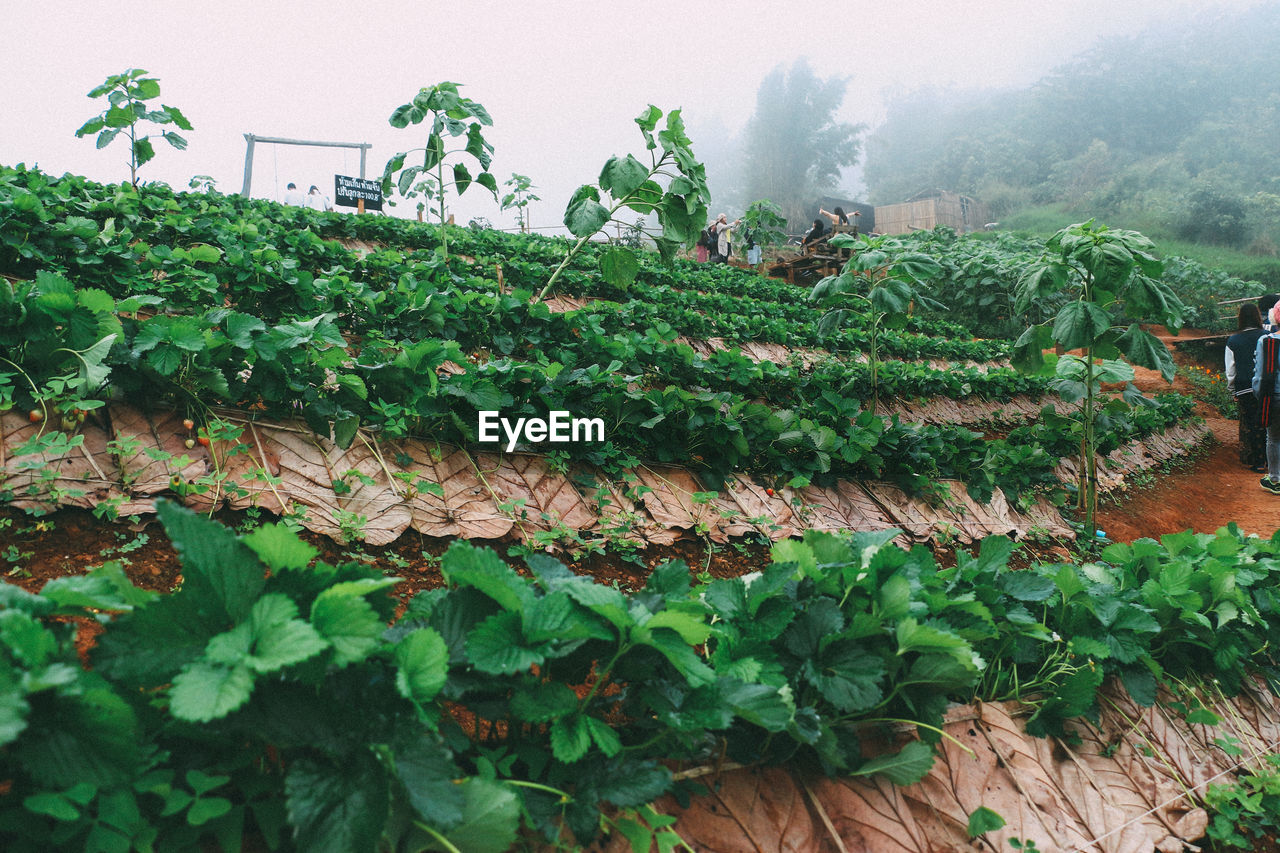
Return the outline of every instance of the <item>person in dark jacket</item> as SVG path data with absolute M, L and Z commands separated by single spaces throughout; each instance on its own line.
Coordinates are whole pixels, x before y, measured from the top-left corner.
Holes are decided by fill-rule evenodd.
M 806 235 L 802 242 L 802 246 L 808 246 L 818 242 L 822 239 L 825 233 L 825 228 L 821 219 L 814 219 L 813 227 L 811 231 Z
M 1239 457 L 1241 462 L 1256 473 L 1266 472 L 1266 430 L 1260 421 L 1259 402 L 1253 391 L 1252 384 L 1256 346 L 1259 338 L 1266 334 L 1263 330 L 1260 312 L 1254 303 L 1243 303 L 1238 310 L 1238 331 L 1227 339 L 1225 350 L 1225 372 L 1228 388 L 1236 399 L 1239 421 Z

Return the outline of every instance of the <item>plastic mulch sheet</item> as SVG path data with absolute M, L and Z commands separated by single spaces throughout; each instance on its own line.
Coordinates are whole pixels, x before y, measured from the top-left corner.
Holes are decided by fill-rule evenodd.
M 220 416 L 240 433 L 235 440 L 185 447 L 194 436 L 173 412 L 146 412 L 115 404 L 92 414 L 73 436 L 30 423 L 12 411 L 0 415 L 0 491 L 13 506 L 41 512 L 64 506 L 94 507 L 110 500 L 120 515 L 151 512 L 159 495 L 178 499 L 199 510 L 260 508 L 298 517 L 306 528 L 339 539 L 387 545 L 410 528 L 429 536 L 532 541 L 553 552 L 569 534 L 620 538 L 634 544 L 670 544 L 680 538 L 705 538 L 720 543 L 752 533 L 777 541 L 810 530 L 903 529 L 903 542 L 944 538 L 966 544 L 989 534 L 1069 536 L 1070 530 L 1044 498 L 1020 509 L 997 491 L 990 503 L 977 503 L 960 482 L 941 483 L 934 500 L 911 496 L 890 483 L 840 481 L 830 487 L 772 488 L 738 474 L 719 492 L 708 490 L 693 471 L 675 466 L 642 465 L 615 480 L 583 465 L 567 471 L 540 454 L 481 452 L 423 440 L 379 442 L 375 434 L 360 430 L 346 449 L 298 422 L 253 421 L 234 411 Z M 1179 426 L 1119 449 L 1103 462 L 1101 485 L 1114 489 L 1127 475 L 1185 453 L 1206 435 L 1203 426 Z M 1076 477 L 1078 459 L 1063 459 L 1056 473 L 1066 482 Z
M 1100 692 L 1101 717 L 1097 726 L 1082 719 L 1068 722 L 1069 740 L 1028 736 L 1021 721 L 1033 709 L 1015 702 L 985 703 L 951 707 L 932 770 L 917 784 L 899 787 L 880 777 L 824 778 L 785 768 L 672 768 L 679 778 L 687 778 L 706 791 L 682 808 L 669 798 L 657 803 L 658 810 L 678 818 L 673 828 L 696 850 L 737 853 L 784 850 L 799 853 L 920 853 L 1011 850 L 1010 840 L 1034 841 L 1041 852 L 1176 853 L 1204 836 L 1209 817 L 1199 804 L 1209 783 L 1227 783 L 1280 746 L 1280 701 L 1257 682 L 1231 700 L 1199 692 L 1196 699 L 1222 719 L 1216 727 L 1186 722 L 1188 697 L 1161 693 L 1153 707 L 1141 708 L 1112 680 Z M 967 832 L 969 815 L 983 806 L 1003 817 L 1006 826 L 970 840 Z M 893 750 L 913 734 L 907 729 L 892 733 L 863 732 L 868 749 Z M 1232 737 L 1241 754 L 1229 756 L 1217 742 Z M 629 850 L 620 838 L 603 846 L 610 853 Z

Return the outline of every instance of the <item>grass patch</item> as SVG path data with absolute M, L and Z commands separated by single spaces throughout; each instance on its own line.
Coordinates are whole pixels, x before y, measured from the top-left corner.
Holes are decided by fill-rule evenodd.
M 1011 212 L 1000 218 L 999 223 L 1000 230 L 1014 231 L 1032 236 L 1046 237 L 1071 224 L 1088 219 L 1088 216 L 1081 216 L 1079 212 L 1065 209 L 1059 204 L 1047 204 L 1024 208 Z
M 1243 249 L 1198 243 L 1178 238 L 1168 227 L 1151 216 L 1135 215 L 1108 217 L 1066 207 L 1060 204 L 1044 204 L 1013 211 L 1001 218 L 1000 229 L 1045 238 L 1066 226 L 1094 216 L 1110 226 L 1140 231 L 1156 244 L 1158 256 L 1165 258 L 1177 256 L 1193 259 L 1209 268 L 1249 282 L 1259 282 L 1258 294 L 1267 291 L 1280 291 L 1280 257 L 1252 255 Z

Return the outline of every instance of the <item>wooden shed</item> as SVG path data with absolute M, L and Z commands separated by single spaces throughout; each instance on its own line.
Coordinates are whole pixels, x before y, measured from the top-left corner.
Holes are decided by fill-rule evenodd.
M 991 220 L 989 210 L 984 204 L 970 197 L 947 191 L 940 190 L 927 194 L 922 194 L 904 203 L 875 207 L 875 220 L 876 232 L 887 234 L 899 234 L 922 230 L 930 230 L 940 225 L 952 227 L 960 234 L 980 230 Z

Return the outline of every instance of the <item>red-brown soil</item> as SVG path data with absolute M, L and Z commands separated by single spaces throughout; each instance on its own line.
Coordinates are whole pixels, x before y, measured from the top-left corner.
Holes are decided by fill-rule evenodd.
M 1099 526 L 1112 541 L 1128 541 L 1191 529 L 1197 532 L 1211 533 L 1233 521 L 1245 532 L 1269 538 L 1280 526 L 1280 497 L 1262 490 L 1259 484 L 1260 474 L 1252 472 L 1239 462 L 1238 421 L 1225 418 L 1210 406 L 1201 402 L 1196 411 L 1213 431 L 1216 441 L 1204 454 L 1157 474 L 1153 484 L 1129 488 L 1108 498 L 1099 513 Z M 1153 393 L 1170 390 L 1156 372 L 1138 368 L 1135 382 L 1144 392 Z M 1173 388 L 1180 393 L 1192 394 L 1190 384 L 1180 375 Z M 1180 364 L 1197 364 L 1192 357 L 1175 350 L 1175 359 Z M 1171 345 L 1176 339 L 1157 330 L 1158 336 Z M 1199 333 L 1184 331 L 1179 340 L 1194 337 Z M 1205 365 L 1221 371 L 1221 363 Z
M 155 515 L 136 523 L 102 521 L 86 510 L 67 508 L 37 519 L 10 507 L 0 507 L 0 577 L 36 593 L 51 579 L 83 573 L 112 559 L 121 562 L 129 579 L 139 587 L 161 592 L 171 591 L 181 583 L 181 567 L 172 545 Z M 696 572 L 705 571 L 715 577 L 739 576 L 767 565 L 768 545 L 742 543 L 713 547 L 710 554 L 702 542 L 679 542 L 669 547 L 650 546 L 631 562 L 618 555 L 589 554 L 576 561 L 565 555 L 557 555 L 575 571 L 627 589 L 642 587 L 652 568 L 672 559 L 682 559 Z M 402 579 L 393 590 L 403 605 L 417 592 L 443 585 L 438 559 L 453 540 L 429 538 L 410 531 L 388 547 L 343 546 L 323 536 L 303 530 L 299 535 L 318 548 L 321 559 L 332 564 L 360 560 Z M 77 647 L 84 661 L 103 626 L 88 619 L 78 619 Z M 244 513 L 227 511 L 215 516 L 221 522 L 236 529 L 250 521 Z M 506 555 L 510 543 L 475 541 Z M 512 566 L 522 568 L 523 560 L 517 555 L 507 557 Z
M 0 507 L 0 576 L 31 591 L 38 591 L 50 579 L 79 573 L 112 559 L 122 562 L 132 583 L 151 590 L 169 591 L 180 583 L 181 566 L 164 530 L 153 515 L 134 524 L 100 520 L 87 511 L 69 508 L 38 518 L 8 507 Z M 563 554 L 556 556 L 576 571 L 625 588 L 641 587 L 652 568 L 671 559 L 682 559 L 696 572 L 705 571 L 715 577 L 737 576 L 760 568 L 767 561 L 768 545 L 740 543 L 707 548 L 700 540 L 665 546 L 649 546 L 630 561 L 617 554 L 588 554 L 578 560 Z M 327 538 L 304 530 L 299 535 L 320 549 L 320 558 L 330 563 L 364 561 L 402 579 L 396 591 L 404 599 L 421 590 L 442 585 L 438 559 L 453 540 L 426 537 L 411 531 L 388 547 L 343 546 Z M 217 520 L 235 529 L 249 522 L 244 513 L 228 511 L 216 514 Z M 510 543 L 475 541 L 506 555 Z M 513 567 L 524 565 L 518 555 L 508 557 Z
M 1110 499 L 1099 513 L 1099 525 L 1113 541 L 1127 541 L 1144 536 L 1154 537 L 1187 529 L 1210 533 L 1234 520 L 1244 532 L 1268 538 L 1280 527 L 1280 497 L 1264 491 L 1259 486 L 1260 475 L 1245 468 L 1238 460 L 1237 422 L 1215 417 L 1206 419 L 1218 441 L 1208 452 L 1196 459 L 1157 476 L 1155 484 L 1131 489 Z

